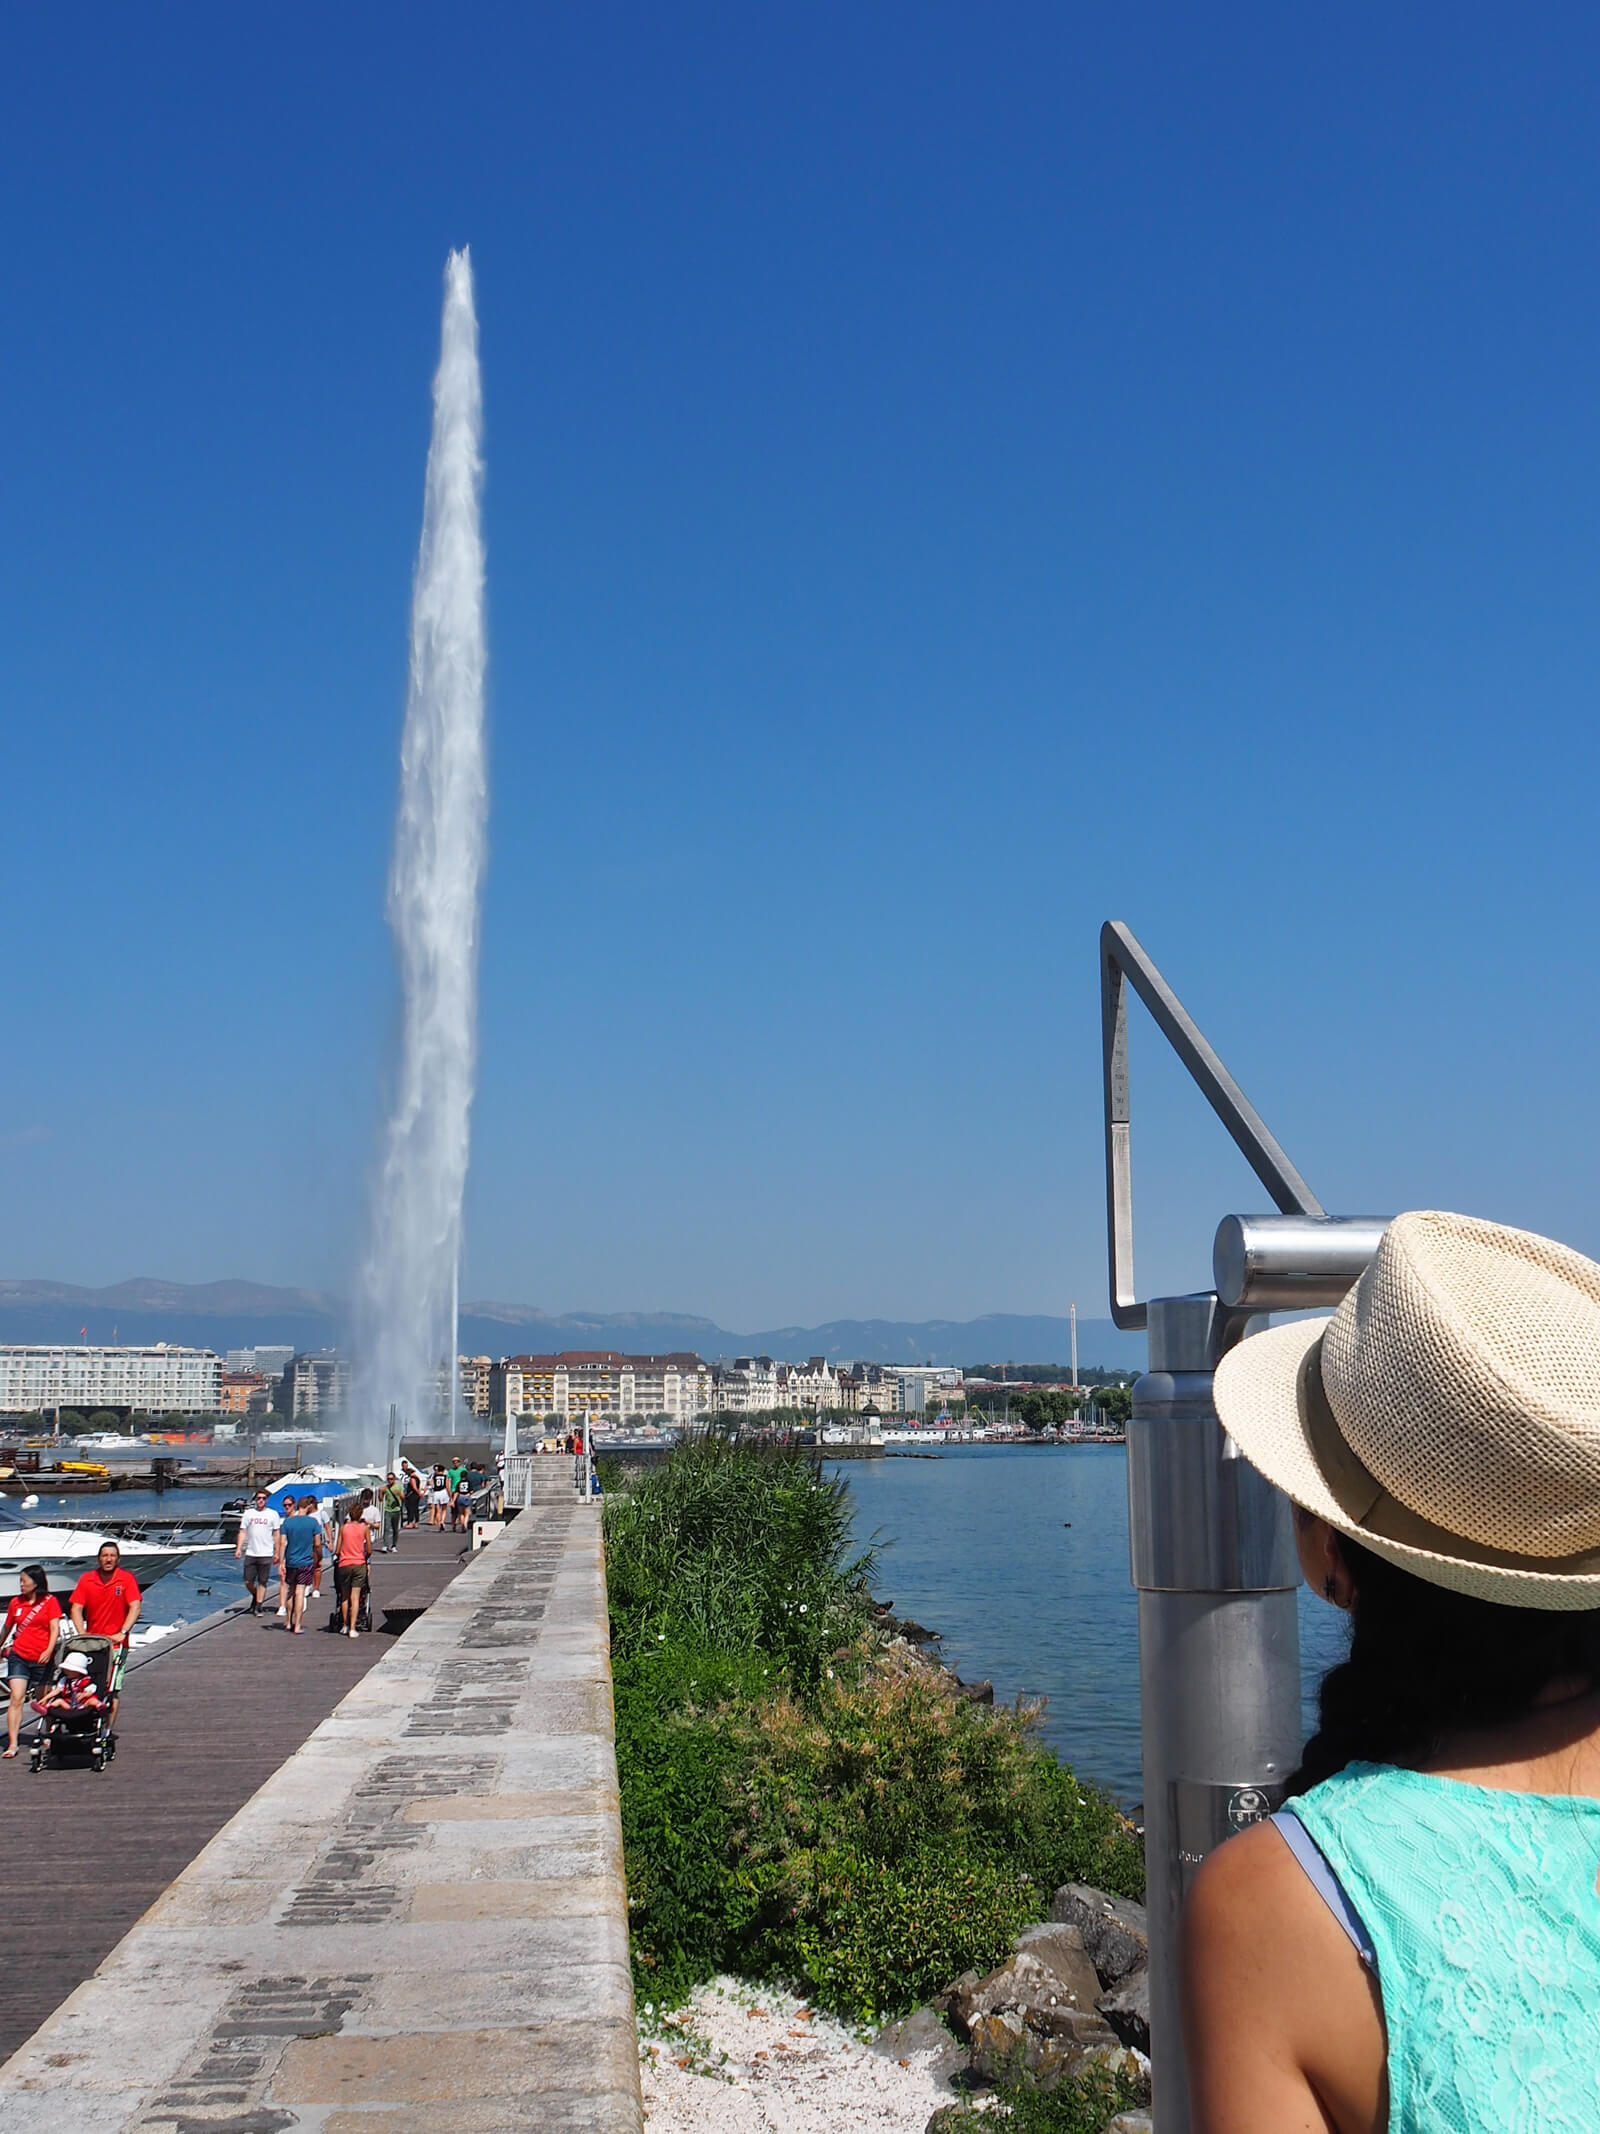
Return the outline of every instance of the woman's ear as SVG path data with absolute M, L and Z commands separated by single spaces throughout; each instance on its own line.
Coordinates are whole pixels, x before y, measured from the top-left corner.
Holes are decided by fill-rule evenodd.
M 1296 1543 L 1301 1567 L 1308 1584 L 1333 1605 L 1348 1613 L 1353 1603 L 1354 1587 L 1337 1531 L 1323 1519 L 1297 1506 L 1294 1510 Z

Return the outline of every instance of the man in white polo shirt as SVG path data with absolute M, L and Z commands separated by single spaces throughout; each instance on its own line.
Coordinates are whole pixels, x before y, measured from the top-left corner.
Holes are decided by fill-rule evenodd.
M 251 1615 L 260 1613 L 273 1574 L 279 1546 L 280 1514 L 268 1507 L 267 1491 L 258 1488 L 252 1505 L 241 1516 L 235 1554 L 243 1559 L 243 1580 L 251 1595 Z

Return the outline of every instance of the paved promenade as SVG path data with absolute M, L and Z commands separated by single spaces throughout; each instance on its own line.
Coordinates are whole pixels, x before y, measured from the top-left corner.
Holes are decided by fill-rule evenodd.
M 0 1815 L 6 1836 L 0 1921 L 0 2061 L 14 2051 L 102 1961 L 163 1891 L 397 1641 L 381 1624 L 410 1622 L 457 1575 L 464 1537 L 428 1529 L 404 1534 L 399 1554 L 374 1560 L 372 1596 L 380 1633 L 353 1642 L 326 1634 L 332 1580 L 303 1637 L 291 1639 L 274 1613 L 251 1619 L 246 1608 L 198 1633 L 147 1647 L 130 1665 L 117 1759 L 103 1777 L 82 1761 L 31 1775 L 25 1756 L 0 1767 Z M 233 1557 L 217 1555 L 214 1597 L 230 1602 L 243 1591 Z
M 637 2134 L 641 2123 L 617 1805 L 598 1512 L 571 1495 L 568 1462 L 551 1461 L 536 1503 L 457 1577 L 172 1884 L 98 1969 L 0 2069 L 0 2133 L 287 2134 L 493 2134 L 512 2128 L 576 2134 Z

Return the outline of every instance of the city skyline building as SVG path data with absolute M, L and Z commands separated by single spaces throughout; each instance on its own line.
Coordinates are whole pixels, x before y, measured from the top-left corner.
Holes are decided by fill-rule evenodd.
M 269 1378 L 280 1378 L 297 1353 L 294 1344 L 269 1344 L 228 1350 L 223 1361 L 228 1372 L 239 1373 L 257 1372 Z
M 86 1414 L 95 1410 L 194 1414 L 219 1412 L 223 1361 L 213 1350 L 158 1343 L 144 1347 L 102 1344 L 64 1345 L 0 1344 L 0 1412 L 29 1414 L 48 1409 L 70 1408 Z
M 311 1420 L 326 1421 L 344 1417 L 349 1412 L 352 1381 L 351 1360 L 336 1351 L 295 1354 L 287 1370 L 285 1391 L 289 1396 L 288 1412 L 294 1421 Z
M 631 1355 L 603 1349 L 510 1357 L 491 1367 L 491 1410 L 493 1414 L 558 1419 L 572 1425 L 587 1417 L 592 1428 L 615 1428 L 631 1417 L 666 1418 L 682 1424 L 711 1408 L 712 1375 L 710 1366 L 689 1351 L 661 1355 Z

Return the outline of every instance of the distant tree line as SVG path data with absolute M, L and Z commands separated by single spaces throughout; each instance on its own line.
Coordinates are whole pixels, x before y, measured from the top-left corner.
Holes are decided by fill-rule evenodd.
M 137 1411 L 101 1409 L 89 1412 L 65 1408 L 10 1415 L 0 1425 L 0 1435 L 31 1436 L 50 1434 L 58 1419 L 61 1435 L 74 1437 L 89 1434 L 142 1435 L 152 1428 L 195 1431 L 213 1428 L 218 1424 L 237 1425 L 242 1436 L 256 1429 L 278 1429 L 288 1426 L 290 1418 L 274 1410 L 246 1418 L 236 1412 Z
M 967 1378 L 1002 1378 L 1009 1384 L 1055 1386 L 1068 1377 L 1070 1366 L 1064 1363 L 1044 1364 L 991 1363 L 964 1366 Z M 1101 1387 L 1130 1384 L 1134 1375 L 1129 1370 L 1084 1366 L 1077 1372 L 1080 1386 Z

